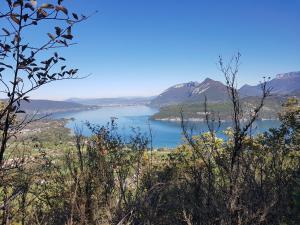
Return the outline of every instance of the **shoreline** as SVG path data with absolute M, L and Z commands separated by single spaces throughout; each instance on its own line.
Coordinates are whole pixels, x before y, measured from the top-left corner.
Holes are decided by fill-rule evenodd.
M 179 117 L 173 117 L 159 118 L 155 118 L 151 117 L 152 120 L 156 121 L 160 121 L 175 122 L 181 122 L 181 118 Z M 203 122 L 207 121 L 203 118 L 187 118 L 182 121 L 186 122 Z M 261 119 L 257 119 L 257 121 L 279 121 L 279 118 L 259 118 Z M 221 119 L 220 122 L 231 122 L 231 120 Z M 241 122 L 244 122 L 248 120 L 242 119 Z

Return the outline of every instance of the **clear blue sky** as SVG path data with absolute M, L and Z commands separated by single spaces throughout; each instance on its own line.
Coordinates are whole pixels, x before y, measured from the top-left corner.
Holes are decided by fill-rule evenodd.
M 218 70 L 216 64 L 219 54 L 227 58 L 237 51 L 242 52 L 242 62 L 239 80 L 240 84 L 248 83 L 255 84 L 265 75 L 274 76 L 279 73 L 300 70 L 300 0 L 258 0 L 238 1 L 228 0 L 224 1 L 210 0 L 78 0 L 65 0 L 65 4 L 85 14 L 98 10 L 99 12 L 88 21 L 75 28 L 76 41 L 80 44 L 67 50 L 64 54 L 68 60 L 69 64 L 78 67 L 82 75 L 93 74 L 85 80 L 56 83 L 40 90 L 32 97 L 36 98 L 63 99 L 70 97 L 108 97 L 131 96 L 149 96 L 158 94 L 168 87 L 177 83 L 192 81 L 200 81 L 207 77 L 223 81 L 223 77 Z

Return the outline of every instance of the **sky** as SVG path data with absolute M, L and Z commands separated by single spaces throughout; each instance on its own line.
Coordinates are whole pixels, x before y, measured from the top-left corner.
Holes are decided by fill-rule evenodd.
M 78 44 L 66 49 L 62 53 L 67 59 L 68 65 L 78 68 L 82 76 L 91 74 L 87 79 L 57 82 L 42 88 L 33 94 L 32 98 L 61 100 L 73 97 L 87 98 L 106 97 L 139 96 L 150 96 L 157 95 L 172 85 L 190 81 L 196 81 L 200 82 L 207 77 L 221 81 L 225 81 L 216 64 L 220 54 L 224 59 L 228 59 L 238 51 L 242 54 L 240 72 L 238 80 L 240 86 L 246 83 L 254 85 L 258 83 L 263 76 L 274 76 L 281 73 L 300 70 L 300 0 L 248 0 L 242 1 L 228 0 L 224 1 L 210 0 L 88 0 L 65 0 L 64 4 L 80 14 L 88 15 L 98 10 L 90 19 L 74 28 L 75 40 Z M 38 41 L 38 36 L 32 34 L 31 39 Z M 48 24 L 45 29 L 39 32 L 46 31 Z

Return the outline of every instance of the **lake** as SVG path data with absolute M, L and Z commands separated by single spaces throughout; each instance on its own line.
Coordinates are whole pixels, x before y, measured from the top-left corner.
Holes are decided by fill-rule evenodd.
M 73 129 L 77 126 L 82 127 L 84 136 L 88 136 L 92 134 L 84 124 L 87 121 L 94 124 L 103 125 L 110 121 L 112 117 L 116 117 L 119 131 L 120 134 L 125 137 L 129 137 L 132 133 L 132 128 L 139 128 L 142 133 L 149 134 L 149 124 L 151 128 L 153 139 L 153 146 L 156 148 L 160 148 L 167 147 L 171 148 L 175 147 L 182 142 L 182 130 L 179 122 L 160 121 L 150 120 L 148 119 L 155 113 L 159 111 L 157 109 L 144 106 L 124 106 L 120 107 L 103 107 L 96 110 L 91 110 L 58 114 L 53 117 L 58 118 L 73 118 L 76 120 L 70 120 L 67 125 L 68 128 Z M 280 125 L 279 121 L 273 120 L 267 120 L 263 121 L 257 121 L 254 126 L 253 133 L 263 132 L 273 127 L 277 127 Z M 193 128 L 195 134 L 198 133 L 208 131 L 205 122 L 193 122 L 188 125 Z M 223 130 L 231 126 L 229 122 L 223 122 L 220 130 Z M 220 137 L 225 137 L 222 132 L 218 132 Z

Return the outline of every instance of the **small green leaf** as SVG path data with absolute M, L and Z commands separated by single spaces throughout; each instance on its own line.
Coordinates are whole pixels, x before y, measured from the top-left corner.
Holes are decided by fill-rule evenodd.
M 11 14 L 10 17 L 15 23 L 19 25 L 20 24 L 20 20 L 17 18 L 15 14 Z
M 71 35 L 62 35 L 62 37 L 66 39 L 71 40 L 73 39 L 73 36 Z
M 17 1 L 13 3 L 13 7 L 17 7 L 21 5 L 20 1 Z
M 52 9 L 54 8 L 54 5 L 47 3 L 45 5 L 44 3 L 41 7 L 41 8 Z
M 23 101 L 30 102 L 29 97 L 30 96 L 26 96 L 22 99 L 25 100 Z
M 79 19 L 77 14 L 76 13 L 72 13 L 73 17 L 77 20 Z
M 45 17 L 49 16 L 48 15 L 48 13 L 44 10 L 40 8 L 39 10 L 38 8 L 37 14 L 38 18 Z
M 50 40 L 51 38 L 54 42 L 55 38 L 51 33 L 47 33 L 47 34 L 50 38 Z
M 59 27 L 55 27 L 56 32 L 57 36 L 60 36 L 62 29 Z
M 64 7 L 60 5 L 59 5 L 55 7 L 56 11 L 62 11 L 64 14 L 68 15 L 68 10 Z
M 69 35 L 71 35 L 72 30 L 71 25 L 69 28 L 68 26 L 67 33 Z
M 34 11 L 34 8 L 32 4 L 30 3 L 26 3 L 25 6 L 25 8 L 28 8 L 32 11 Z
M 23 51 L 29 46 L 27 45 L 23 45 L 22 47 L 22 51 Z

